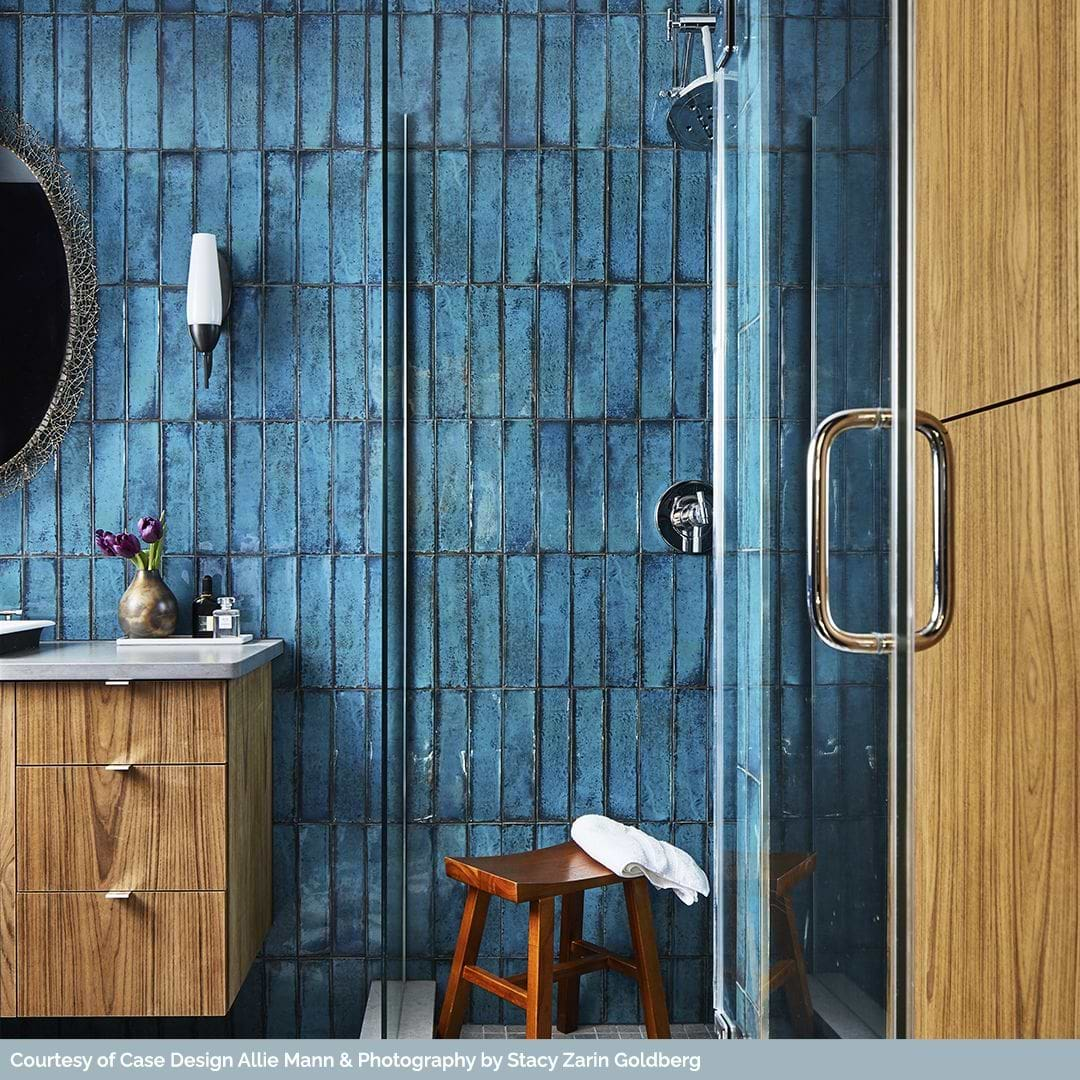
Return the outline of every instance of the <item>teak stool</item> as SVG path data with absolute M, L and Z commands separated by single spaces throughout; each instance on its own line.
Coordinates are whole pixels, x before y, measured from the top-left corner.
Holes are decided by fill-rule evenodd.
M 607 968 L 637 979 L 649 1038 L 670 1038 L 669 1022 L 656 945 L 646 878 L 621 878 L 588 856 L 573 841 L 538 850 L 502 856 L 445 859 L 446 875 L 469 886 L 438 1028 L 439 1038 L 457 1037 L 460 1032 L 472 984 L 526 1010 L 526 1039 L 550 1039 L 552 982 L 558 982 L 558 1029 L 566 1034 L 577 1029 L 580 976 Z M 491 896 L 517 903 L 530 903 L 527 973 L 504 978 L 475 966 Z M 622 882 L 624 889 L 634 955 L 630 960 L 581 939 L 585 890 Z M 553 963 L 554 905 L 556 896 L 561 897 L 559 963 Z
M 790 894 L 793 888 L 812 874 L 816 866 L 816 853 L 773 853 L 770 857 L 770 897 L 771 923 L 773 930 L 773 960 L 769 975 L 769 992 L 783 987 L 790 1012 L 793 1026 L 797 1034 L 807 1036 L 814 1033 L 814 1014 L 807 977 L 806 967 L 795 918 L 794 908 Z

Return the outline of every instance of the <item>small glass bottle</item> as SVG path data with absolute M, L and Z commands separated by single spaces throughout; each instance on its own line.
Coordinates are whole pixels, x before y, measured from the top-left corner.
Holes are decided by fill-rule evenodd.
M 213 585 L 211 576 L 203 576 L 201 592 L 194 600 L 192 608 L 192 614 L 193 636 L 197 638 L 213 638 L 213 616 L 215 609 L 215 601 L 212 591 Z
M 218 598 L 220 607 L 213 612 L 213 635 L 214 639 L 227 638 L 232 638 L 240 636 L 240 611 L 234 607 L 235 597 L 226 596 Z

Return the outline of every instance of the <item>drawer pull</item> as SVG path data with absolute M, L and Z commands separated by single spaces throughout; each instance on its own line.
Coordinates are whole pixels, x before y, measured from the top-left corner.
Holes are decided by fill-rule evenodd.
M 132 890 L 121 891 L 109 891 L 105 893 L 105 898 L 109 900 L 124 900 L 129 899 L 132 895 Z
M 105 680 L 103 685 L 110 686 L 126 686 L 130 685 L 129 680 Z
M 107 771 L 129 771 L 133 766 L 129 763 L 111 763 L 104 766 Z

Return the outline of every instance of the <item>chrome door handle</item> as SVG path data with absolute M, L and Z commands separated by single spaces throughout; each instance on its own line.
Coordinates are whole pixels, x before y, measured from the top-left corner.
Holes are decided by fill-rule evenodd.
M 125 772 L 131 770 L 133 764 L 127 763 L 110 763 L 103 766 L 106 771 L 121 771 Z
M 109 900 L 125 900 L 130 898 L 132 894 L 132 890 L 114 890 L 105 893 L 105 898 Z
M 831 448 L 842 432 L 857 429 L 888 429 L 892 422 L 891 410 L 870 408 L 839 411 L 823 420 L 814 434 L 807 454 L 807 597 L 811 622 L 820 639 L 837 650 L 856 653 L 882 654 L 895 651 L 895 636 L 890 632 L 858 632 L 842 629 L 832 617 L 829 592 L 829 514 L 828 483 Z M 917 412 L 915 429 L 929 441 L 932 455 L 934 475 L 934 597 L 929 621 L 915 633 L 915 649 L 920 650 L 936 644 L 948 630 L 954 606 L 953 505 L 951 483 L 953 464 L 951 442 L 944 426 L 929 413 Z

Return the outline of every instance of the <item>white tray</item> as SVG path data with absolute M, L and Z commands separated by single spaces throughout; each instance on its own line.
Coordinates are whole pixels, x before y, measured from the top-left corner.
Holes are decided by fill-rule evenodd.
M 233 638 L 217 638 L 174 636 L 159 638 L 151 638 L 133 639 L 124 637 L 116 639 L 117 646 L 145 647 L 150 646 L 180 646 L 206 648 L 226 648 L 251 642 L 255 636 L 251 634 L 242 634 Z

